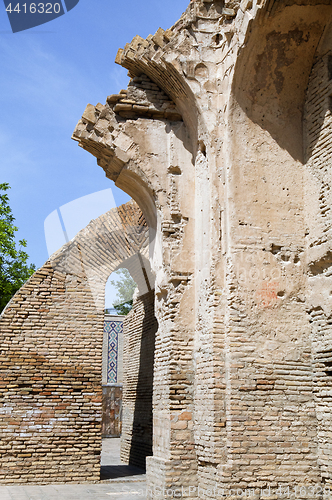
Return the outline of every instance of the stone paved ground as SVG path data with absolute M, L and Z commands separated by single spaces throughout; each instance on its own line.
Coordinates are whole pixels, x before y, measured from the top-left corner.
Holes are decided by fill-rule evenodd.
M 120 462 L 120 439 L 103 439 L 103 448 L 101 464 L 101 482 L 97 484 L 74 484 L 32 485 L 26 485 L 0 486 L 0 500 L 146 500 L 145 485 L 145 475 L 141 469 L 124 465 Z

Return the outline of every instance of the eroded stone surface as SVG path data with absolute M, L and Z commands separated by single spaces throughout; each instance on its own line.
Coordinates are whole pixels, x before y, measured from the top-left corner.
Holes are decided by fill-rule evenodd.
M 147 459 L 147 478 L 152 498 L 167 498 L 167 491 L 181 489 L 182 498 L 202 497 L 205 489 L 209 498 L 220 498 L 219 488 L 235 498 L 250 490 L 254 499 L 272 494 L 276 498 L 288 498 L 287 486 L 296 496 L 295 487 L 303 486 L 299 496 L 308 500 L 320 494 L 320 487 L 332 484 L 331 433 L 331 366 L 332 362 L 331 301 L 331 177 L 329 168 L 331 143 L 331 24 L 332 6 L 330 0 L 194 0 L 174 27 L 166 31 L 160 30 L 144 39 L 138 36 L 117 53 L 116 62 L 128 69 L 131 79 L 128 89 L 107 98 L 106 104 L 88 105 L 72 137 L 95 157 L 107 176 L 134 198 L 142 210 L 150 230 L 150 262 L 155 275 L 155 308 L 158 326 L 155 342 L 153 403 L 153 456 Z
M 134 102 L 123 102 L 133 109 L 115 107 L 109 100 L 91 129 L 83 118 L 73 137 L 96 157 L 108 176 L 136 199 L 156 237 L 151 263 L 156 274 L 156 313 L 159 325 L 156 340 L 154 388 L 154 434 L 153 457 L 148 460 L 148 482 L 151 487 L 192 487 L 192 496 L 200 496 L 197 488 L 253 488 L 257 498 L 265 494 L 259 489 L 269 486 L 276 496 L 278 485 L 318 485 L 332 483 L 332 463 L 330 456 L 331 397 L 330 384 L 332 356 L 330 274 L 330 178 L 329 169 L 331 94 L 330 18 L 332 7 L 328 0 L 248 0 L 228 2 L 193 0 L 182 17 L 170 30 L 143 39 L 138 36 L 117 53 L 116 62 L 127 68 L 132 79 L 126 97 L 136 79 L 149 79 L 169 97 L 183 121 L 174 122 L 162 115 L 133 115 Z M 104 132 L 96 138 L 96 128 L 101 121 Z M 309 489 L 302 489 L 303 498 L 310 498 Z M 131 97 L 143 99 L 143 94 L 132 92 Z M 215 491 L 208 498 L 220 498 Z

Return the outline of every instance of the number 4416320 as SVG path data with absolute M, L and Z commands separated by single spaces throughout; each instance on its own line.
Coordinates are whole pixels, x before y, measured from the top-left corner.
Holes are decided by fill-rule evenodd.
M 26 3 L 22 4 L 20 9 L 20 3 L 17 3 L 13 9 L 10 2 L 5 10 L 10 13 L 14 12 L 19 13 L 21 12 L 26 14 L 28 11 L 32 14 L 37 13 L 41 14 L 46 13 L 53 13 L 58 14 L 61 10 L 61 5 L 58 3 L 45 3 L 47 4 L 41 3 L 32 3 L 27 7 Z

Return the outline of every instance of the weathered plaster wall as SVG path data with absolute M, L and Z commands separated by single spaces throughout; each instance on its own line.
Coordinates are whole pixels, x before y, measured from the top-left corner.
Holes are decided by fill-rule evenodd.
M 74 133 L 74 138 L 79 141 L 80 145 L 96 156 L 108 176 L 114 179 L 119 187 L 123 187 L 138 201 L 149 224 L 155 231 L 151 264 L 156 275 L 156 316 L 163 319 L 156 335 L 156 349 L 154 363 L 154 436 L 154 456 L 147 461 L 154 461 L 157 470 L 165 460 L 175 459 L 183 478 L 188 474 L 188 485 L 193 471 L 197 467 L 191 456 L 194 445 L 193 426 L 189 426 L 187 430 L 178 429 L 176 424 L 171 424 L 172 419 L 176 420 L 180 414 L 190 408 L 190 419 L 192 419 L 193 392 L 187 388 L 192 385 L 194 374 L 194 361 L 191 354 L 194 349 L 194 301 L 192 279 L 195 262 L 192 250 L 194 238 L 194 200 L 185 195 L 193 190 L 194 174 L 188 131 L 182 120 L 168 121 L 161 115 L 158 119 L 144 111 L 134 109 L 134 103 L 127 119 L 119 114 L 123 110 L 115 107 L 113 95 L 104 106 L 100 105 L 93 109 L 88 106 Z M 171 432 L 183 451 L 171 445 L 170 440 Z M 158 473 L 156 477 L 162 484 L 163 476 Z M 139 103 L 142 95 L 137 93 L 136 99 Z M 132 89 L 132 102 L 136 93 Z M 158 102 L 150 105 L 158 108 Z M 144 106 L 149 110 L 149 102 Z M 130 88 L 136 83 L 132 80 Z
M 187 487 L 185 497 L 200 496 L 198 488 L 255 488 L 256 497 L 263 495 L 259 488 L 270 486 L 276 493 L 278 486 L 313 485 L 331 481 L 329 469 L 329 432 L 330 412 L 326 388 L 327 366 L 319 396 L 312 357 L 317 325 L 312 330 L 307 311 L 318 292 L 312 292 L 307 264 L 311 243 L 319 234 L 316 218 L 328 241 L 329 194 L 327 164 L 329 156 L 329 87 L 318 71 L 327 71 L 317 54 L 332 13 L 330 0 L 275 0 L 212 1 L 192 0 L 185 14 L 170 30 L 157 32 L 145 40 L 137 36 L 117 56 L 116 62 L 129 69 L 131 99 L 125 115 L 109 98 L 105 106 L 98 104 L 88 122 L 86 111 L 73 136 L 96 157 L 108 176 L 131 195 L 136 184 L 136 199 L 145 214 L 155 213 L 156 246 L 151 260 L 156 273 L 156 311 L 159 327 L 156 339 L 154 401 L 154 434 L 153 457 L 146 462 L 151 496 L 157 495 L 153 487 Z M 184 122 L 157 113 L 139 110 L 133 86 L 147 77 L 170 99 Z M 303 115 L 306 103 L 311 137 L 303 127 Z M 316 320 L 329 325 L 328 307 Z M 329 363 L 329 339 L 326 325 L 325 363 Z M 326 295 L 328 282 L 319 281 Z M 311 497 L 308 489 L 302 492 L 305 498 Z M 209 498 L 219 498 L 215 490 Z
M 321 481 L 317 436 L 317 417 L 313 393 L 314 385 L 311 352 L 310 326 L 306 314 L 306 233 L 305 218 L 302 116 L 309 75 L 317 45 L 323 32 L 330 6 L 294 5 L 276 7 L 261 25 L 254 26 L 246 45 L 240 51 L 236 63 L 228 117 L 229 121 L 227 151 L 228 174 L 226 180 L 228 199 L 229 248 L 230 262 L 228 269 L 229 305 L 230 309 L 228 326 L 229 394 L 227 401 L 230 423 L 228 427 L 229 451 L 233 460 L 228 472 L 232 481 L 243 488 L 258 485 L 298 484 L 304 478 L 313 485 Z
M 330 26 L 332 10 L 331 0 L 194 0 L 174 27 L 148 36 L 146 40 L 137 36 L 119 52 L 115 61 L 127 68 L 131 79 L 127 90 L 108 97 L 105 104 L 88 105 L 72 137 L 95 157 L 108 176 L 137 201 L 149 226 L 150 262 L 156 277 L 155 286 L 146 285 L 149 292 L 155 287 L 155 312 L 158 324 L 155 341 L 153 402 L 153 456 L 147 458 L 147 475 L 151 498 L 168 498 L 167 488 L 180 491 L 183 498 L 201 497 L 207 488 L 209 498 L 220 498 L 219 488 L 238 498 L 250 489 L 254 498 L 264 497 L 269 486 L 274 497 L 285 498 L 302 485 L 301 498 L 308 499 L 320 494 L 322 485 L 332 483 L 330 440 L 331 409 L 330 378 L 331 349 L 330 266 L 330 174 L 329 170 L 331 93 Z M 99 288 L 91 287 L 92 297 L 96 300 Z

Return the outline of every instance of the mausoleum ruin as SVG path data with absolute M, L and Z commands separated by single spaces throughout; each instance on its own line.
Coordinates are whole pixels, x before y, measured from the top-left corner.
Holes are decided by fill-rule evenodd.
M 131 196 L 139 237 L 132 247 L 142 258 L 146 291 L 127 330 L 134 340 L 137 331 L 145 344 L 154 375 L 144 373 L 144 359 L 133 368 L 151 387 L 151 418 L 145 414 L 141 445 L 133 446 L 138 417 L 148 405 L 136 381 L 124 380 L 125 444 L 121 455 L 127 461 L 145 447 L 148 494 L 152 499 L 175 497 L 242 498 L 250 492 L 251 498 L 285 498 L 297 488 L 297 499 L 327 498 L 332 479 L 332 175 L 330 170 L 332 145 L 332 4 L 330 0 L 193 0 L 175 26 L 144 38 L 137 36 L 116 54 L 116 62 L 129 70 L 129 87 L 105 98 L 106 104 L 88 105 L 73 134 L 73 139 L 96 158 L 108 178 Z M 110 272 L 133 255 L 109 256 L 107 244 L 95 246 L 97 259 L 92 271 L 88 266 L 81 270 L 81 262 L 89 262 L 78 236 L 29 280 L 1 315 L 1 482 L 98 480 L 100 454 L 102 313 L 103 286 Z M 148 335 L 142 334 L 145 316 Z M 128 367 L 134 357 L 128 350 Z

